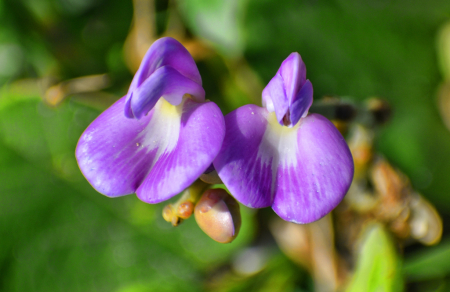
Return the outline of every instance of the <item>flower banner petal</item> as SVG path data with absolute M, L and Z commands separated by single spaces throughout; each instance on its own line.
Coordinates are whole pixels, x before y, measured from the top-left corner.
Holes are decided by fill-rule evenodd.
M 158 109 L 154 114 L 155 123 L 148 127 L 147 133 L 142 141 L 143 147 L 153 144 L 156 138 L 167 141 L 157 149 L 156 159 L 146 177 L 136 192 L 137 196 L 143 201 L 149 203 L 159 203 L 181 192 L 196 180 L 210 165 L 220 150 L 225 133 L 225 125 L 223 116 L 217 105 L 212 102 L 199 103 L 185 98 L 183 103 L 176 107 L 179 113 L 178 134 L 176 143 L 172 140 L 175 136 L 176 127 L 161 128 L 168 120 L 168 110 L 173 111 L 174 106 L 166 103 L 167 109 Z M 155 137 L 155 133 L 159 135 L 167 135 L 166 140 L 161 137 Z M 162 116 L 155 119 L 156 114 L 161 112 Z M 171 118 L 176 119 L 175 115 Z
M 266 118 L 269 113 L 266 109 L 253 105 L 246 105 L 228 114 L 225 118 L 226 132 L 221 151 L 214 161 L 214 166 L 218 174 L 233 196 L 240 202 L 248 207 L 259 208 L 271 206 L 273 201 L 272 190 L 272 169 L 271 156 L 274 150 L 269 148 L 261 151 L 260 146 L 267 124 Z
M 280 157 L 280 162 L 277 169 L 277 187 L 274 202 L 272 208 L 283 220 L 299 223 L 310 223 L 323 217 L 338 205 L 345 195 L 351 183 L 354 169 L 351 153 L 343 137 L 331 122 L 319 114 L 311 114 L 301 120 L 297 129 L 297 147 L 294 153 L 287 153 L 289 157 Z
M 164 98 L 173 105 L 177 105 L 181 103 L 184 94 L 190 94 L 198 101 L 203 101 L 205 96 L 205 92 L 201 85 L 184 76 L 170 66 L 165 66 L 159 68 L 138 87 L 132 94 L 131 100 L 128 104 L 131 108 L 134 117 L 139 119 L 146 115 L 155 105 L 158 100 L 162 97 Z
M 145 177 L 148 171 L 148 167 L 153 161 L 155 155 L 141 155 L 141 151 L 139 134 L 146 128 L 153 115 L 154 110 L 140 120 L 126 118 L 123 114 L 123 110 L 126 100 L 125 96 L 116 102 L 89 125 L 80 138 L 76 150 L 76 157 L 80 168 L 83 174 L 92 186 L 99 192 L 107 196 L 115 197 L 134 193 L 140 183 Z
M 156 185 L 172 185 L 168 188 L 161 187 L 153 189 L 151 193 L 145 193 L 146 201 L 158 202 L 158 199 L 153 200 L 152 195 L 156 198 L 169 198 L 181 191 L 191 183 L 209 166 L 220 148 L 224 133 L 224 123 L 222 114 L 216 105 L 212 102 L 200 103 L 187 99 L 177 106 L 173 106 L 162 98 L 148 115 L 139 120 L 126 118 L 123 114 L 123 108 L 127 97 L 123 97 L 98 117 L 85 131 L 81 137 L 77 146 L 76 155 L 79 166 L 85 177 L 97 191 L 108 196 L 113 197 L 135 193 L 144 180 L 149 180 L 150 174 L 154 175 L 155 169 L 161 171 L 161 161 L 168 156 L 175 157 L 175 161 L 168 165 L 164 171 L 173 173 L 164 173 L 159 175 Z M 195 136 L 201 140 L 194 140 L 186 146 L 186 135 Z M 170 182 L 166 179 L 179 179 Z

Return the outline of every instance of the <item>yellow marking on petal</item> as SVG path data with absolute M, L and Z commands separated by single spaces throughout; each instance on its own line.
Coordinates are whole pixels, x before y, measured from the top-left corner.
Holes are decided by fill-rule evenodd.
M 270 130 L 275 133 L 277 133 L 280 135 L 291 135 L 294 131 L 295 133 L 300 125 L 300 123 L 298 123 L 294 126 L 293 127 L 289 127 L 282 125 L 280 125 L 276 117 L 275 112 L 270 112 L 267 117 L 268 123 L 268 129 L 270 126 Z
M 279 162 L 285 165 L 291 165 L 296 163 L 295 155 L 297 151 L 297 139 L 298 129 L 300 126 L 301 122 L 297 123 L 295 126 L 290 128 L 286 126 L 280 125 L 276 117 L 275 113 L 271 112 L 267 118 L 268 122 L 266 130 L 260 148 L 260 152 L 263 150 L 267 151 L 268 149 L 272 149 L 271 153 L 274 158 L 273 164 L 276 164 L 273 166 L 278 166 Z
M 166 101 L 163 97 L 156 104 L 154 110 L 153 115 L 149 123 L 140 135 L 142 143 L 141 142 L 142 147 L 139 149 L 146 149 L 147 152 L 157 149 L 153 163 L 156 163 L 159 157 L 165 153 L 171 152 L 176 146 L 178 142 L 181 124 L 181 118 L 183 110 L 183 106 L 186 100 L 184 97 L 180 104 L 175 106 Z
M 173 105 L 168 102 L 163 98 L 159 98 L 161 99 L 156 103 L 155 108 L 155 110 L 159 111 L 162 114 L 169 117 L 176 117 L 181 115 L 182 111 L 182 106 L 184 103 L 185 99 L 183 98 L 182 102 L 178 105 Z

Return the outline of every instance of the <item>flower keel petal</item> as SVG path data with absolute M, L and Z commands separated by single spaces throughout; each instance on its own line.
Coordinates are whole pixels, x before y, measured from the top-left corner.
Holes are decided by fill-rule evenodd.
M 277 73 L 281 75 L 284 83 L 284 86 L 289 105 L 293 103 L 296 96 L 300 89 L 306 81 L 306 67 L 301 57 L 297 52 L 293 52 L 283 61 Z
M 263 90 L 262 95 L 263 106 L 270 112 L 275 112 L 277 119 L 282 126 L 283 123 L 283 118 L 289 109 L 289 104 L 284 87 L 283 79 L 279 73 L 277 73 Z
M 165 37 L 159 39 L 154 42 L 145 55 L 139 68 L 134 77 L 129 89 L 129 93 L 133 91 L 138 87 L 154 72 L 161 67 L 169 65 L 186 77 L 201 85 L 202 81 L 197 67 L 192 57 L 184 46 L 180 42 L 170 37 Z
M 145 115 L 154 107 L 159 98 L 164 97 L 167 101 L 173 105 L 177 105 L 181 103 L 184 94 L 190 94 L 198 101 L 203 101 L 205 96 L 204 90 L 199 84 L 184 76 L 170 66 L 165 66 L 159 68 L 134 91 L 132 95 L 130 105 L 133 115 L 138 119 L 142 118 Z
M 312 104 L 313 100 L 313 88 L 311 83 L 308 79 L 306 81 L 300 90 L 295 97 L 293 102 L 290 108 L 290 119 L 292 125 L 296 125 L 300 119 L 300 118 L 305 117 L 308 113 L 308 111 Z

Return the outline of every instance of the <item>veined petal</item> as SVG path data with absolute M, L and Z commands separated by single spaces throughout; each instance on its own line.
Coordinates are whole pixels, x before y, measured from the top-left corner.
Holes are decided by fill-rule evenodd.
M 277 185 L 275 198 L 272 208 L 283 220 L 299 223 L 308 223 L 318 220 L 327 214 L 338 205 L 345 195 L 352 181 L 354 169 L 352 156 L 343 137 L 331 122 L 319 114 L 311 114 L 301 120 L 297 127 L 291 128 L 296 131 L 296 146 L 295 151 L 281 153 L 277 171 Z M 282 143 L 290 143 L 286 140 Z
M 179 106 L 173 106 L 163 99 L 159 100 L 154 109 L 150 111 L 148 115 L 139 120 L 126 118 L 123 114 L 123 108 L 127 98 L 123 97 L 98 117 L 85 131 L 78 142 L 76 153 L 79 166 L 85 177 L 97 191 L 108 196 L 113 197 L 134 193 L 144 181 L 154 180 L 155 171 L 165 171 L 169 173 L 159 173 L 156 184 L 159 188 L 154 188 L 152 193 L 145 193 L 146 201 L 157 202 L 157 198 L 167 198 L 177 194 L 195 180 L 211 163 L 220 148 L 224 133 L 224 126 L 223 117 L 216 105 L 212 102 L 198 103 L 186 98 Z M 175 161 L 167 165 L 166 169 L 161 169 L 162 160 L 168 157 L 175 157 Z M 193 142 L 186 145 L 186 135 L 194 136 Z M 182 163 L 190 164 L 184 168 Z M 174 179 L 171 183 L 167 179 Z M 170 185 L 169 188 L 160 187 Z
M 140 85 L 132 94 L 131 101 L 126 103 L 131 107 L 132 114 L 138 119 L 142 118 L 144 116 L 154 107 L 158 100 L 162 97 L 173 105 L 177 105 L 181 103 L 184 94 L 190 94 L 198 101 L 203 101 L 205 96 L 205 92 L 202 86 L 181 74 L 171 66 L 165 66 L 159 68 Z M 124 110 L 127 114 L 127 109 Z
M 146 130 L 141 142 L 144 147 L 156 149 L 155 159 L 145 179 L 136 191 L 137 196 L 143 201 L 149 203 L 158 203 L 178 194 L 195 181 L 211 164 L 221 147 L 225 132 L 225 125 L 223 116 L 217 105 L 212 102 L 199 103 L 188 99 L 183 99 L 183 103 L 177 106 L 173 106 L 163 100 L 163 107 L 155 110 L 152 120 Z M 153 148 L 155 141 L 161 141 L 157 148 Z
M 313 88 L 311 82 L 307 79 L 293 100 L 293 103 L 291 104 L 289 109 L 290 113 L 290 120 L 292 125 L 296 125 L 301 118 L 307 116 L 309 108 L 311 107 L 313 100 Z
M 233 196 L 240 202 L 248 207 L 257 208 L 267 207 L 272 205 L 273 199 L 272 189 L 273 185 L 272 166 L 272 159 L 273 149 L 267 149 L 267 152 L 260 152 L 260 146 L 267 124 L 267 116 L 269 113 L 266 109 L 253 105 L 246 105 L 228 114 L 225 118 L 226 132 L 221 151 L 214 161 L 214 166 L 218 174 Z
M 282 76 L 278 72 L 271 80 L 268 84 L 264 89 L 262 93 L 262 98 L 263 106 L 270 112 L 275 112 L 277 119 L 280 124 L 283 124 L 283 118 L 289 109 L 289 102 L 284 89 L 284 85 Z
M 115 197 L 134 193 L 143 179 L 144 179 L 153 160 L 154 156 L 150 155 L 140 155 L 142 151 L 139 136 L 146 128 L 153 116 L 154 111 L 152 111 L 146 116 L 140 120 L 126 118 L 123 114 L 123 110 L 126 100 L 125 96 L 116 102 L 89 125 L 80 138 L 76 150 L 76 157 L 80 168 L 83 174 L 92 186 L 99 192 L 107 196 Z
M 256 208 L 266 207 L 271 205 L 276 213 L 285 220 L 298 223 L 308 223 L 319 219 L 332 210 L 342 200 L 350 185 L 353 175 L 353 160 L 345 140 L 332 123 L 322 116 L 315 114 L 310 115 L 302 119 L 295 126 L 290 128 L 280 125 L 275 114 L 254 105 L 246 105 L 225 116 L 226 132 L 222 148 L 214 161 L 214 165 L 220 177 L 235 198 L 246 206 Z

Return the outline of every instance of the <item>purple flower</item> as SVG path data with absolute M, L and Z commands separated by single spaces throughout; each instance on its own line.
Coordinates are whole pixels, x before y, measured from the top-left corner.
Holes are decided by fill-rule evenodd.
M 205 101 L 205 93 L 201 85 L 201 78 L 195 63 L 186 49 L 176 40 L 168 37 L 159 39 L 151 46 L 133 80 L 128 93 L 99 116 L 83 133 L 77 145 L 76 155 L 81 171 L 94 188 L 101 193 L 110 197 L 115 197 L 135 193 L 143 201 L 149 203 L 158 203 L 178 194 L 195 181 L 211 164 L 220 149 L 225 131 L 224 119 L 220 110 L 214 102 Z
M 250 104 L 239 108 L 225 117 L 226 131 L 221 150 L 215 160 L 214 165 L 221 179 L 236 199 L 248 207 L 259 208 L 271 206 L 278 215 L 285 220 L 297 223 L 307 223 L 320 219 L 336 207 L 343 198 L 351 183 L 354 169 L 352 156 L 343 137 L 331 122 L 319 114 L 307 114 L 313 99 L 313 90 L 311 82 L 306 79 L 306 68 L 299 54 L 293 52 L 282 64 L 277 73 L 265 88 L 262 95 L 264 108 Z

